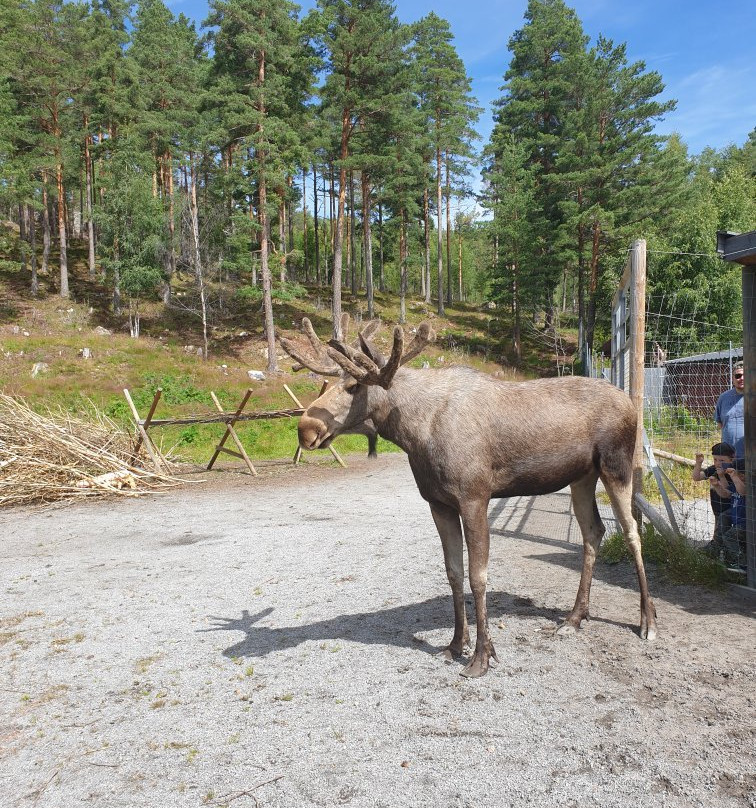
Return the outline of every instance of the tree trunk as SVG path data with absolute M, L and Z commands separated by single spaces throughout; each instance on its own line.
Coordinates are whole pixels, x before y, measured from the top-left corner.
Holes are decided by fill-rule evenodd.
M 170 305 L 172 289 L 171 284 L 176 271 L 177 261 L 175 245 L 175 219 L 174 196 L 174 183 L 171 154 L 168 150 L 165 155 L 168 204 L 168 226 L 169 248 L 167 258 L 167 277 L 162 292 L 162 298 L 165 305 Z
M 95 235 L 93 217 L 93 167 L 90 150 L 91 136 L 87 133 L 84 138 L 85 187 L 85 200 L 87 237 L 88 243 L 88 268 L 90 281 L 94 281 L 96 277 Z M 88 119 L 85 115 L 84 121 L 85 131 L 88 129 Z
M 379 201 L 379 205 L 378 209 L 379 213 L 379 289 L 381 293 L 385 292 L 385 276 L 384 253 L 383 228 L 383 210 L 382 201 Z
M 286 282 L 287 278 L 286 267 L 286 234 L 285 211 L 285 202 L 283 189 L 280 189 L 278 194 L 279 198 L 278 229 L 279 255 L 279 280 L 282 285 Z
M 458 240 L 458 292 L 459 302 L 463 301 L 463 240 L 462 231 L 461 214 L 458 220 L 458 234 L 457 232 Z
M 597 292 L 599 276 L 599 253 L 601 230 L 600 222 L 596 221 L 593 226 L 592 239 L 592 251 L 590 265 L 590 272 L 589 293 L 587 317 L 585 333 L 585 344 L 590 351 L 593 345 L 597 306 Z
M 294 250 L 294 221 L 292 207 L 291 192 L 287 196 L 285 208 L 286 212 L 287 232 L 287 248 L 286 250 L 287 256 L 286 260 L 287 264 L 287 275 L 291 281 L 296 281 L 296 274 L 291 263 L 291 256 Z M 287 175 L 287 185 L 290 190 L 293 185 L 293 176 Z
M 318 201 L 317 178 L 317 167 L 313 163 L 313 208 L 314 230 L 315 254 L 315 277 L 317 286 L 320 287 L 322 282 L 320 260 L 320 251 L 318 225 Z
M 355 210 L 354 187 L 354 178 L 353 171 L 349 171 L 349 204 L 350 208 L 349 217 L 349 238 L 348 242 L 349 246 L 350 286 L 352 296 L 356 296 L 358 284 L 357 281 L 357 267 L 355 243 L 355 225 L 356 219 Z
M 49 260 L 51 245 L 51 227 L 50 218 L 49 199 L 47 183 L 47 173 L 43 171 L 42 194 L 42 214 L 43 242 L 42 261 L 40 270 L 42 274 L 49 274 Z
M 303 266 L 305 282 L 310 283 L 309 270 L 308 245 L 307 210 L 306 197 L 306 190 L 307 170 L 303 166 L 302 173 L 302 191 L 303 223 L 303 242 Z
M 263 149 L 257 152 L 258 164 L 259 192 L 259 203 L 261 227 L 261 265 L 265 332 L 268 352 L 267 371 L 272 374 L 278 372 L 276 352 L 274 317 L 272 303 L 272 278 L 269 262 L 269 224 L 267 208 L 267 189 L 266 166 L 267 154 Z M 265 64 L 266 56 L 264 51 L 260 51 L 258 80 L 261 96 L 258 106 L 261 120 L 265 120 L 266 112 L 264 100 L 262 96 L 262 89 L 265 85 Z M 257 132 L 262 135 L 262 124 Z
M 260 157 L 261 166 L 260 171 L 259 187 L 261 232 L 260 244 L 261 248 L 261 268 L 265 330 L 268 354 L 267 369 L 269 373 L 277 373 L 274 318 L 272 304 L 272 276 L 268 260 L 269 250 L 268 230 L 269 226 L 267 211 L 267 193 L 264 163 L 264 159 Z
M 344 224 L 345 216 L 347 171 L 344 162 L 348 156 L 348 148 L 349 132 L 351 128 L 351 117 L 349 108 L 342 109 L 340 157 L 341 163 L 339 171 L 338 205 L 334 243 L 333 264 L 332 297 L 333 338 L 341 342 L 342 337 L 341 328 L 341 316 L 342 312 L 341 299 L 341 288 Z
M 374 297 L 372 267 L 372 249 L 370 215 L 370 199 L 371 193 L 369 177 L 366 171 L 363 171 L 361 176 L 362 188 L 363 234 L 363 251 L 365 258 L 365 271 L 366 293 L 368 307 L 367 314 L 368 319 L 374 319 Z
M 27 268 L 27 249 L 26 206 L 19 201 L 18 206 L 19 232 L 19 254 L 21 271 L 25 275 Z
M 197 173 L 193 156 L 190 153 L 190 213 L 192 236 L 192 261 L 200 297 L 201 315 L 203 330 L 203 358 L 207 360 L 209 352 L 207 298 L 201 258 L 196 187 L 197 183 Z
M 522 324 L 520 303 L 519 296 L 519 268 L 517 262 L 512 265 L 512 291 L 513 323 L 513 350 L 517 362 L 520 363 L 522 359 L 522 353 L 521 336 Z
M 451 253 L 451 223 L 450 200 L 450 172 L 448 151 L 445 155 L 446 182 L 445 187 L 446 217 L 446 251 L 447 273 L 447 285 L 446 296 L 447 304 L 451 307 L 453 300 L 453 292 Z
M 39 289 L 39 285 L 37 267 L 36 242 L 36 232 L 35 213 L 31 204 L 28 208 L 29 218 L 29 236 L 31 252 L 30 258 L 31 270 L 31 292 L 34 297 L 38 296 Z
M 116 236 L 113 245 L 113 311 L 116 316 L 121 315 L 120 275 L 119 244 Z
M 58 150 L 56 157 L 57 162 L 56 169 L 56 174 L 58 198 L 58 225 L 60 260 L 60 288 L 59 293 L 61 297 L 66 298 L 70 297 L 67 256 L 67 242 L 65 212 L 65 194 L 63 180 L 63 173 L 62 156 Z
M 400 265 L 400 304 L 399 323 L 403 325 L 406 321 L 406 304 L 407 282 L 407 217 L 406 210 L 400 209 L 399 253 Z
M 424 259 L 423 282 L 424 299 L 426 304 L 430 304 L 431 300 L 430 254 L 429 201 L 429 194 L 427 186 L 423 193 L 423 215 L 424 237 Z
M 436 149 L 436 167 L 437 171 L 436 184 L 437 214 L 437 257 L 438 303 L 437 312 L 439 316 L 444 316 L 443 273 L 443 247 L 442 224 L 443 209 L 442 200 L 442 162 L 441 151 L 440 147 Z

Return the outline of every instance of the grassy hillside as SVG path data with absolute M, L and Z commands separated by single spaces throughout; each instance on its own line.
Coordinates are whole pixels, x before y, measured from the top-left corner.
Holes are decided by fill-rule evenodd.
M 83 244 L 74 243 L 70 251 L 70 300 L 56 296 L 57 264 L 54 256 L 50 275 L 40 277 L 40 293 L 36 299 L 30 295 L 30 272 L 23 272 L 15 254 L 0 255 L 0 391 L 24 397 L 34 408 L 52 407 L 80 413 L 94 406 L 127 425 L 130 420 L 122 389 L 129 389 L 143 417 L 159 386 L 164 393 L 156 417 L 214 411 L 210 390 L 215 392 L 225 409 L 233 409 L 249 387 L 254 391 L 246 411 L 289 408 L 294 406 L 282 387 L 287 383 L 303 403 L 313 400 L 323 380 L 306 373 L 292 374 L 290 358 L 279 352 L 280 373 L 261 382 L 249 380 L 248 370 L 265 370 L 267 363 L 259 302 L 237 292 L 237 285 L 215 285 L 211 290 L 214 307 L 209 357 L 205 361 L 197 350 L 203 344 L 200 318 L 191 310 L 192 278 L 179 277 L 174 289 L 177 306 L 168 308 L 156 300 L 142 303 L 141 338 L 130 338 L 127 315 L 113 316 L 108 289 L 87 279 Z M 526 346 L 526 360 L 517 370 L 507 362 L 504 341 L 508 324 L 497 311 L 462 304 L 449 307 L 443 319 L 422 301 L 408 300 L 408 326 L 430 319 L 439 338 L 414 364 L 426 361 L 432 366 L 465 363 L 506 378 L 553 374 L 555 361 L 543 344 Z M 273 305 L 278 332 L 294 331 L 304 315 L 309 317 L 322 337 L 330 333 L 330 299 L 328 290 L 312 287 L 285 294 Z M 247 423 L 240 427 L 241 438 L 253 459 L 291 456 L 296 446 L 296 420 L 280 419 Z M 207 461 L 223 430 L 218 424 L 158 429 L 154 435 L 186 461 Z M 398 320 L 398 298 L 390 294 L 376 294 L 376 313 L 386 324 L 375 341 L 388 348 L 393 324 Z M 359 319 L 366 310 L 365 298 L 344 293 L 343 308 Z M 335 444 L 341 452 L 365 451 L 365 438 L 349 436 Z

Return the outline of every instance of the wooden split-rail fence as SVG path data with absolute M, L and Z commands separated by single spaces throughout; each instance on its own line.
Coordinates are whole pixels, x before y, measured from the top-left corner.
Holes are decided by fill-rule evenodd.
M 167 467 L 167 462 L 149 435 L 149 430 L 156 427 L 186 425 L 219 423 L 225 424 L 226 429 L 206 468 L 211 470 L 219 456 L 223 453 L 243 460 L 252 476 L 258 474 L 236 431 L 237 423 L 246 421 L 296 417 L 304 414 L 305 408 L 288 386 L 284 384 L 284 389 L 294 402 L 296 408 L 268 411 L 245 412 L 245 408 L 253 391 L 248 389 L 234 412 L 224 411 L 215 393 L 211 391 L 210 396 L 218 412 L 172 418 L 155 418 L 155 413 L 162 395 L 162 389 L 158 387 L 145 419 L 140 416 L 128 389 L 122 390 L 135 422 L 135 441 L 131 452 L 136 457 L 143 445 L 158 472 L 164 472 Z M 341 466 L 346 467 L 346 463 L 332 446 L 328 449 Z M 296 464 L 301 458 L 301 448 L 297 447 L 292 461 Z M 230 438 L 237 450 L 229 448 L 226 444 Z M 325 382 L 319 394 L 323 394 L 329 383 Z

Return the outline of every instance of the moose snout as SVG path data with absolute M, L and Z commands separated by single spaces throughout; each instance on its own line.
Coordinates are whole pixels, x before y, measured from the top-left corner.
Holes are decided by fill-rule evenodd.
M 307 449 L 317 449 L 327 434 L 327 427 L 325 423 L 319 419 L 304 414 L 300 419 L 298 427 L 299 443 L 302 448 Z

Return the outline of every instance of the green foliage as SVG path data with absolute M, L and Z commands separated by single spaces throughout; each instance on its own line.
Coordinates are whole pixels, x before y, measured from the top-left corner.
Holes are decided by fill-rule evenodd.
M 255 286 L 245 285 L 236 289 L 235 295 L 240 301 L 251 303 L 256 303 L 262 300 L 263 295 L 262 288 Z
M 654 423 L 654 430 L 662 432 L 668 432 L 674 430 L 681 430 L 689 432 L 698 432 L 707 430 L 711 425 L 711 416 L 705 416 L 690 412 L 687 408 L 681 405 L 664 405 L 655 410 Z
M 719 562 L 682 540 L 676 540 L 665 537 L 650 525 L 645 525 L 642 537 L 642 554 L 645 562 L 657 563 L 671 582 L 678 584 L 688 584 L 701 585 L 713 588 L 721 587 L 728 579 L 727 571 Z M 604 539 L 599 552 L 599 558 L 606 563 L 613 564 L 631 561 L 631 556 L 621 534 L 614 534 Z
M 281 302 L 287 302 L 307 297 L 308 293 L 306 288 L 299 284 L 291 282 L 284 282 L 274 286 L 272 290 L 272 299 Z

